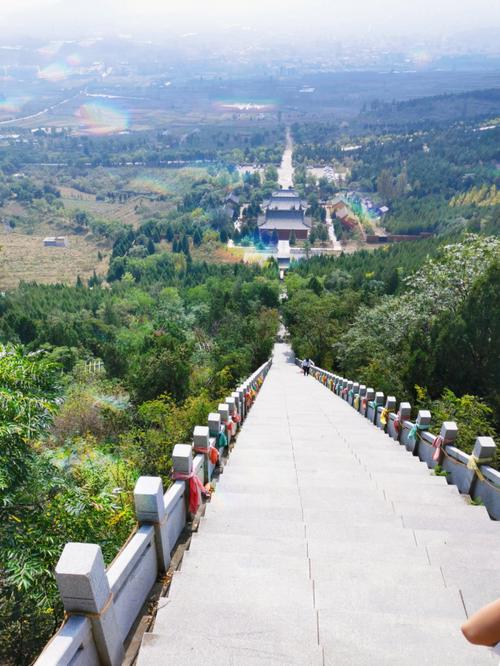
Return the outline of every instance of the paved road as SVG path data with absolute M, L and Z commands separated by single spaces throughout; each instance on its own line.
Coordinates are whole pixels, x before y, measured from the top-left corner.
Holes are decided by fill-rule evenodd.
M 146 634 L 137 666 L 193 664 L 244 666 L 275 664 L 351 666 L 478 666 L 495 663 L 486 649 L 469 647 L 458 630 L 466 615 L 499 593 L 500 583 L 497 561 L 500 543 L 498 525 L 490 521 L 483 507 L 471 507 L 443 477 L 432 476 L 427 468 L 311 377 L 303 377 L 292 361 L 288 345 L 276 345 L 274 363 L 240 436 L 205 516 L 159 613 L 152 634 Z
M 293 143 L 291 133 L 289 128 L 287 128 L 286 135 L 286 147 L 284 151 L 281 164 L 278 170 L 278 180 L 280 185 L 283 189 L 287 189 L 293 187 L 293 175 L 294 171 L 293 166 Z

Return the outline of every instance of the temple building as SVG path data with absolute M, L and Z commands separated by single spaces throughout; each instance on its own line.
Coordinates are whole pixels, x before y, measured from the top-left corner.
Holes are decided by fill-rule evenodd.
M 270 200 L 264 204 L 264 213 L 258 217 L 258 225 L 260 236 L 263 242 L 270 244 L 273 240 L 273 235 L 276 241 L 275 229 L 277 233 L 277 240 L 284 240 L 288 241 L 293 230 L 296 240 L 303 240 L 307 239 L 311 230 L 312 223 L 311 218 L 306 216 L 307 203 L 301 199 L 295 190 L 291 188 L 276 191 L 271 196 Z

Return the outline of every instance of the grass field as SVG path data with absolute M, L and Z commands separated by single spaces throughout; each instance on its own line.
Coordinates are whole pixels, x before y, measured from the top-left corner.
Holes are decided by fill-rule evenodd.
M 105 255 L 99 262 L 97 247 L 80 236 L 72 235 L 67 235 L 68 243 L 68 248 L 43 247 L 43 238 L 47 235 L 54 235 L 54 228 L 40 226 L 35 234 L 31 235 L 16 231 L 8 233 L 0 232 L 0 290 L 5 290 L 16 287 L 21 281 L 44 283 L 57 283 L 74 284 L 79 274 L 82 280 L 90 278 L 95 268 L 97 273 L 102 275 L 107 272 L 108 259 Z M 110 253 L 101 249 L 103 255 Z

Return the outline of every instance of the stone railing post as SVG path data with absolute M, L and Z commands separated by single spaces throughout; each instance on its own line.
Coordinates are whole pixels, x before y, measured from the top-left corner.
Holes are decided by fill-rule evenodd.
M 210 482 L 211 478 L 211 473 L 215 465 L 212 465 L 209 455 L 210 453 L 210 443 L 209 426 L 195 426 L 193 433 L 193 446 L 195 452 L 204 455 L 204 484 Z
M 224 404 L 228 407 L 229 411 L 228 424 L 228 430 L 230 429 L 233 437 L 235 437 L 238 429 L 238 426 L 235 417 L 237 413 L 237 404 L 235 398 L 231 397 L 227 397 Z
M 243 419 L 242 408 L 241 399 L 239 391 L 233 391 L 231 395 L 235 402 L 236 410 L 239 417 L 241 423 Z
M 396 415 L 389 414 L 389 420 L 387 426 L 387 432 L 391 438 L 402 443 L 403 425 L 411 416 L 411 406 L 409 402 L 401 402 L 398 411 Z
M 469 466 L 473 467 L 473 474 L 470 485 L 469 493 L 472 497 L 473 493 L 478 481 L 482 480 L 481 478 L 482 474 L 479 468 L 481 464 L 486 464 L 493 461 L 497 448 L 495 442 L 491 437 L 482 436 L 476 438 L 474 447 L 471 456 L 472 462 Z
M 367 404 L 366 417 L 370 422 L 375 424 L 377 420 L 378 410 L 379 407 L 382 407 L 384 400 L 384 392 L 375 392 L 373 399 Z
M 402 440 L 407 450 L 413 453 L 413 455 L 418 455 L 420 432 L 428 430 L 431 422 L 431 414 L 429 410 L 419 410 L 416 419 L 414 423 L 406 422 L 403 425 Z
M 172 456 L 173 469 L 174 475 L 178 474 L 184 476 L 190 476 L 193 472 L 193 465 L 192 446 L 187 444 L 176 444 L 173 449 Z M 184 480 L 185 486 L 184 499 L 186 506 L 186 512 L 188 513 L 190 489 L 189 488 L 189 480 Z
M 348 401 L 351 406 L 353 405 L 355 396 L 359 394 L 359 386 L 360 386 L 358 382 L 354 382 L 351 391 L 351 395 L 348 396 Z
M 139 524 L 150 524 L 154 526 L 155 534 L 155 543 L 157 555 L 158 567 L 161 572 L 167 571 L 170 561 L 170 547 L 167 529 L 167 517 L 164 504 L 164 494 L 162 481 L 160 477 L 141 476 L 136 483 L 134 490 L 134 500 L 136 517 Z
M 230 418 L 230 413 L 228 404 L 223 403 L 218 404 L 218 412 L 221 418 L 221 422 L 225 427 L 228 445 L 228 447 L 231 443 L 232 435 L 232 428 L 229 422 Z
M 349 392 L 352 391 L 353 383 L 354 382 L 349 380 L 347 383 L 345 392 L 343 398 L 346 401 L 348 401 L 349 396 Z
M 112 595 L 106 573 L 102 552 L 100 546 L 93 544 L 71 542 L 66 544 L 57 564 L 55 571 L 56 580 L 66 613 L 84 615 L 90 619 L 95 643 L 101 664 L 108 666 L 117 666 L 123 662 L 124 650 L 120 629 L 117 620 Z
M 362 397 L 361 402 L 360 408 L 360 412 L 363 416 L 368 417 L 368 407 L 370 402 L 374 400 L 375 396 L 375 390 L 372 388 L 367 388 L 366 391 L 365 396 Z

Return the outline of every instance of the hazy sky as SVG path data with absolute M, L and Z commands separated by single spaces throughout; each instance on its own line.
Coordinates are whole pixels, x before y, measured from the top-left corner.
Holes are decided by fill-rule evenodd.
M 373 35 L 382 30 L 385 34 L 427 34 L 433 36 L 444 35 L 461 31 L 498 28 L 500 33 L 500 0 L 178 0 L 0 0 L 0 27 L 5 36 L 7 30 L 35 37 L 49 31 L 62 37 L 66 31 L 74 36 L 79 33 L 121 31 L 145 34 L 150 30 L 156 34 L 162 30 L 195 30 L 225 28 L 232 25 L 247 25 L 252 28 L 265 26 L 266 31 L 305 31 L 311 34 L 331 32 L 332 37 Z

